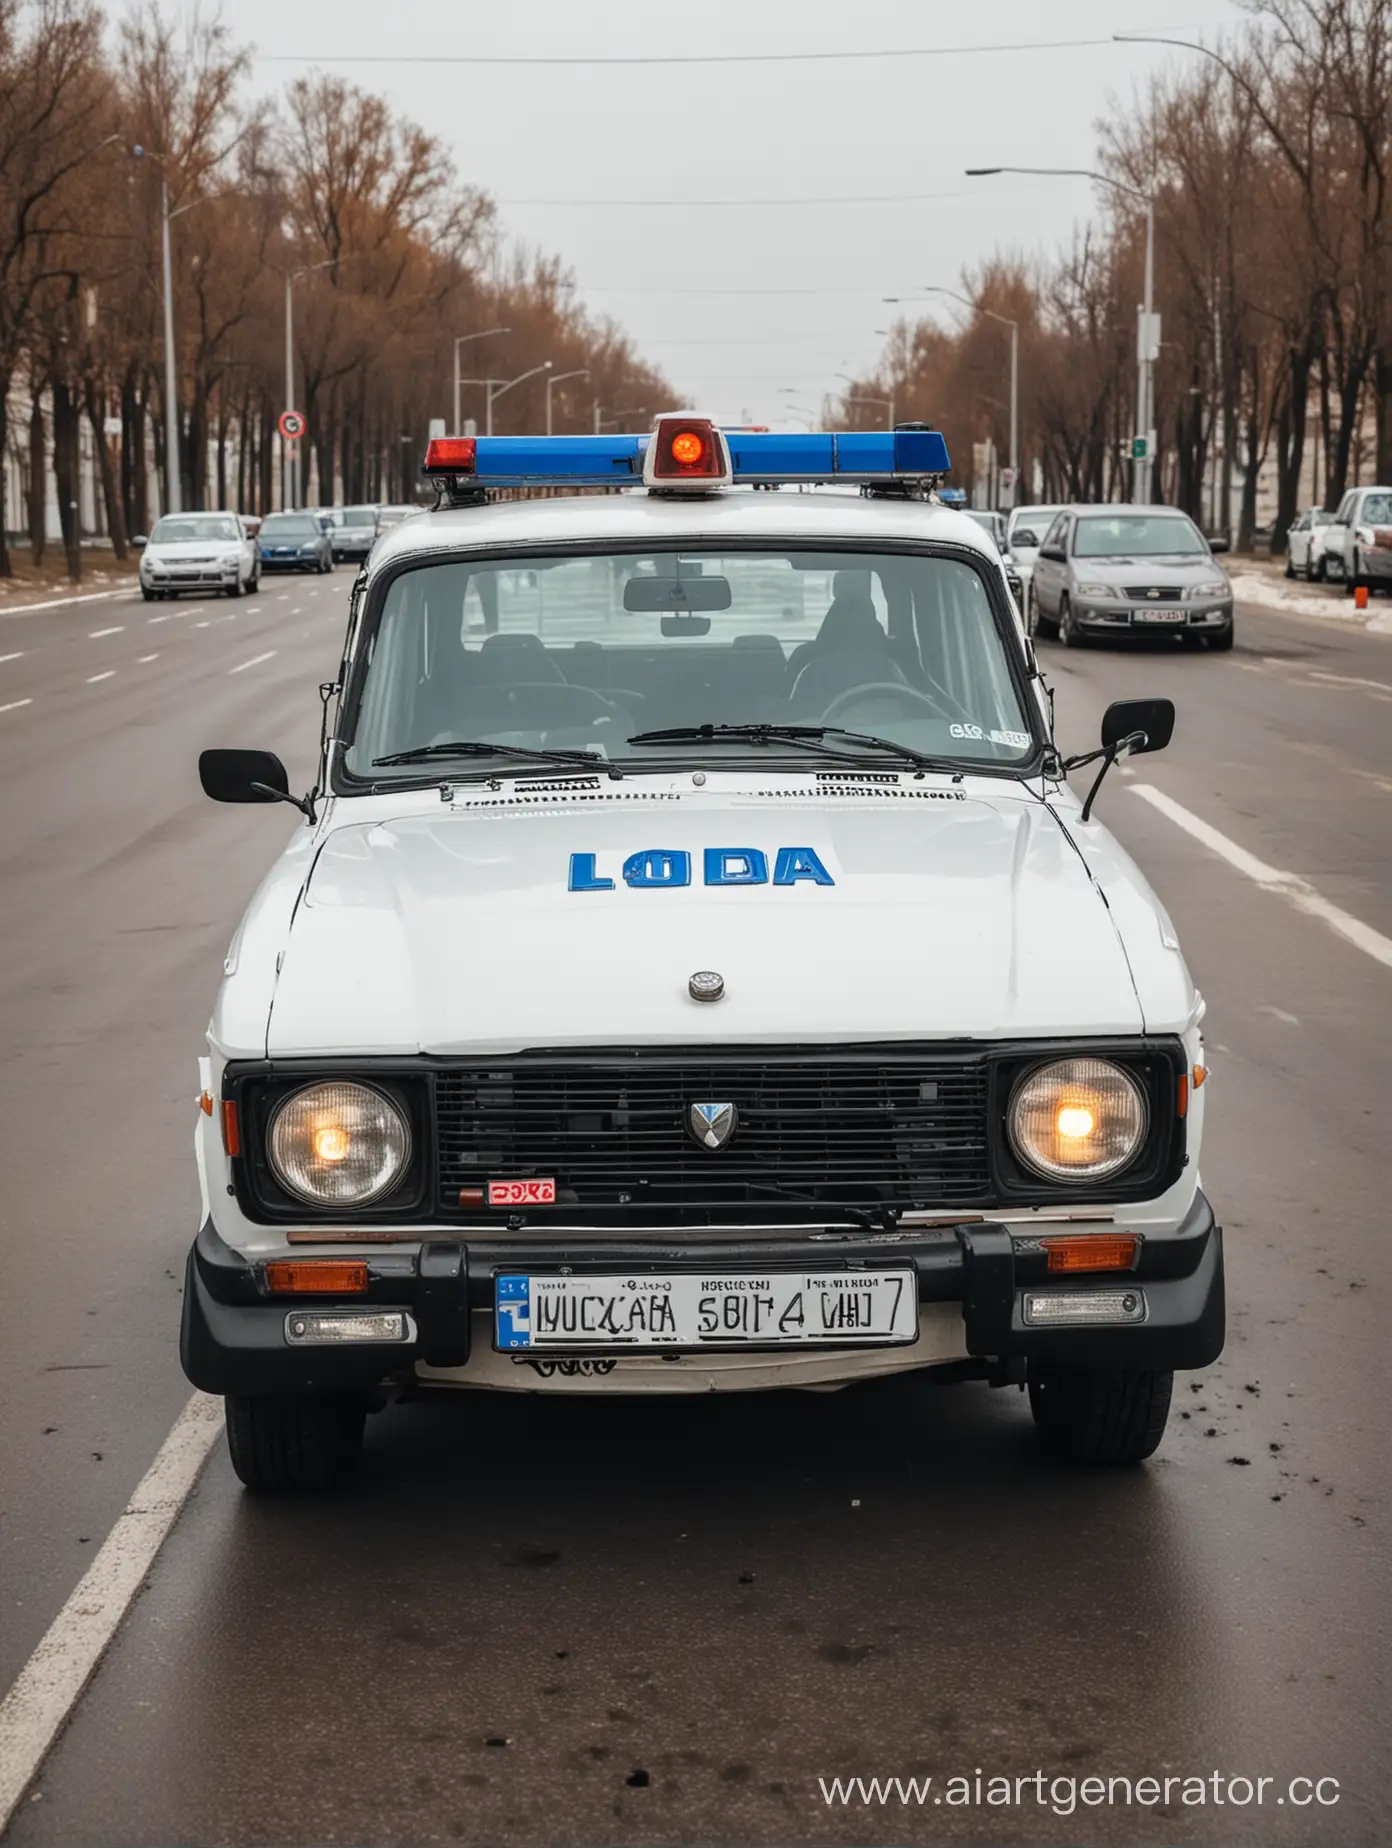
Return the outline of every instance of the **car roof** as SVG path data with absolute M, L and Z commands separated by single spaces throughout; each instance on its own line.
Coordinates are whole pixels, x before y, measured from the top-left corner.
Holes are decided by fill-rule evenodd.
M 735 490 L 707 496 L 656 496 L 640 492 L 558 497 L 425 512 L 382 535 L 371 557 L 373 575 L 407 557 L 471 548 L 490 549 L 572 543 L 591 547 L 596 541 L 627 545 L 781 539 L 791 542 L 836 540 L 851 546 L 872 547 L 879 542 L 944 541 L 977 553 L 1000 569 L 999 552 L 975 519 L 933 503 L 845 496 L 832 493 Z

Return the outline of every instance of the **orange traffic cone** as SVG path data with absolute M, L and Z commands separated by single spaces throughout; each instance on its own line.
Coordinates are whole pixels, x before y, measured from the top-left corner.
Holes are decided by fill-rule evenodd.
M 1368 586 L 1359 584 L 1354 590 L 1354 604 L 1356 609 L 1360 611 L 1365 610 L 1368 605 L 1369 595 Z

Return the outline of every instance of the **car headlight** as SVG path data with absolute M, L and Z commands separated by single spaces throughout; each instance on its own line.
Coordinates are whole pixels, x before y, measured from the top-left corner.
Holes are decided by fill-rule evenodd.
M 1102 1180 L 1116 1174 L 1132 1161 L 1146 1139 L 1148 1112 L 1144 1092 L 1131 1074 L 1106 1059 L 1086 1057 L 1056 1061 L 1027 1073 L 1016 1086 L 1006 1115 L 1009 1138 L 1017 1157 L 1035 1173 L 1049 1180 Z
M 1078 585 L 1078 595 L 1089 598 L 1114 599 L 1120 595 L 1115 587 L 1105 584 L 1092 583 Z
M 293 1195 L 314 1205 L 363 1206 L 388 1193 L 403 1177 L 412 1154 L 409 1121 L 398 1104 L 381 1091 L 363 1084 L 334 1080 L 310 1084 L 290 1094 L 277 1105 L 269 1123 L 267 1154 L 277 1180 Z
M 1225 579 L 1210 581 L 1192 586 L 1188 592 L 1189 600 L 1203 600 L 1227 595 L 1230 589 L 1229 582 Z

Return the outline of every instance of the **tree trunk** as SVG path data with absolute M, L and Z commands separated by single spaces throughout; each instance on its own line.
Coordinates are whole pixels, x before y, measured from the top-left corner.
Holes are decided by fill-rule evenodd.
M 13 577 L 13 567 L 8 544 L 5 520 L 4 464 L 8 449 L 9 420 L 8 415 L 11 374 L 7 371 L 0 373 L 0 580 Z
M 37 569 L 43 562 L 46 546 L 46 503 L 47 469 L 46 434 L 40 386 L 31 380 L 31 407 L 29 427 L 29 474 L 27 498 L 28 521 L 33 565 Z
M 220 392 L 218 402 L 216 441 L 216 504 L 218 509 L 224 510 L 229 508 L 228 491 L 227 449 L 229 413 L 226 395 Z
M 128 556 L 127 531 L 125 525 L 120 489 L 105 428 L 106 404 L 105 394 L 98 390 L 94 380 L 89 376 L 84 383 L 86 407 L 93 438 L 103 499 L 106 525 L 115 558 L 122 561 Z
M 1374 413 L 1376 453 L 1375 477 L 1378 482 L 1392 482 L 1392 415 L 1389 411 L 1389 401 L 1392 397 L 1392 342 L 1379 345 L 1374 357 L 1373 369 Z
M 272 504 L 274 445 L 271 435 L 274 415 L 267 400 L 263 396 L 259 426 L 258 448 L 260 499 L 259 511 L 264 514 L 271 510 Z
M 1308 347 L 1291 351 L 1289 358 L 1289 383 L 1278 426 L 1278 508 L 1272 531 L 1270 548 L 1272 557 L 1285 553 L 1287 532 L 1298 515 L 1298 500 L 1303 458 L 1310 378 L 1314 358 Z
M 55 378 L 52 383 L 54 474 L 62 535 L 66 554 L 69 580 L 79 582 L 82 573 L 80 526 L 78 450 L 79 444 L 79 414 L 75 395 L 66 381 Z

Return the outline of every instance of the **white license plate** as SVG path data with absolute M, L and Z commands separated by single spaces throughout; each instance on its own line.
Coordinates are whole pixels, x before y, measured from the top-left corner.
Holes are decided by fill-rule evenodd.
M 1181 608 L 1146 608 L 1133 609 L 1133 623 L 1185 623 L 1187 619 L 1187 611 Z
M 496 1277 L 495 1346 L 501 1351 L 570 1350 L 692 1350 L 739 1347 L 907 1345 L 918 1339 L 917 1281 L 912 1270 L 866 1271 L 862 1270 L 710 1272 L 594 1276 L 501 1274 Z

